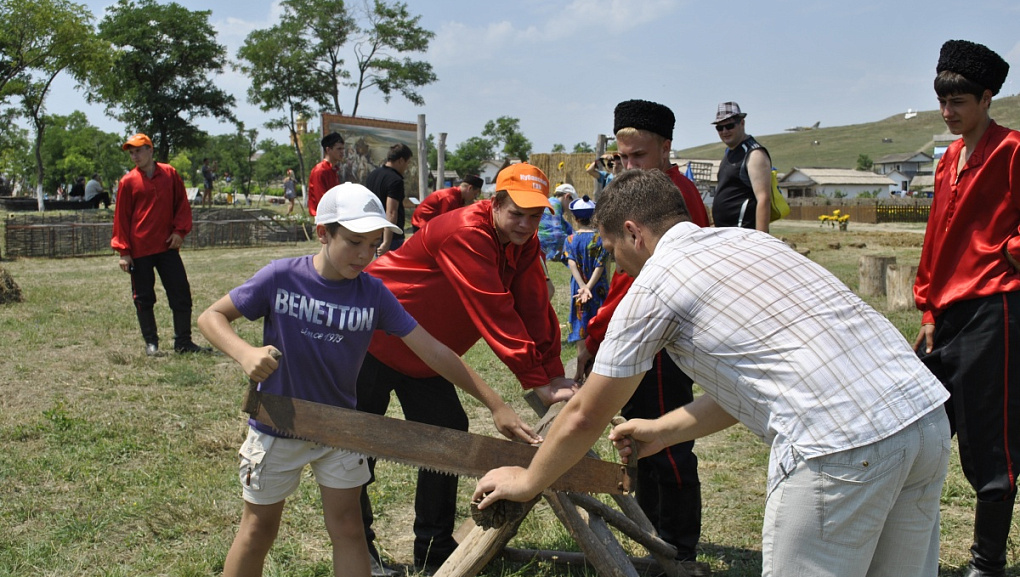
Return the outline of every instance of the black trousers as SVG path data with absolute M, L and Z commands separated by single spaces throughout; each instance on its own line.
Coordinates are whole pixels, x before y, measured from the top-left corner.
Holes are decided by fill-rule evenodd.
M 693 452 L 694 440 L 671 446 L 656 454 L 639 460 L 636 499 L 662 539 L 678 548 L 678 559 L 689 560 L 695 559 L 701 528 L 701 497 L 696 456 Z M 655 419 L 677 408 L 693 401 L 692 381 L 663 350 L 656 354 L 653 365 L 620 413 L 626 418 Z
M 1011 501 L 1015 497 L 1017 466 L 1020 461 L 1020 376 L 1020 291 L 994 295 L 955 303 L 936 318 L 933 351 L 926 355 L 923 350 L 918 353 L 924 363 L 944 385 L 951 395 L 946 407 L 952 430 L 957 435 L 963 472 L 977 494 L 978 501 L 994 502 Z
M 170 308 L 174 313 L 175 339 L 181 343 L 190 342 L 190 317 L 192 310 L 192 296 L 186 271 L 178 250 L 168 250 L 161 253 L 133 259 L 133 269 L 131 273 L 132 294 L 143 335 L 146 343 L 159 343 L 152 311 L 156 302 L 155 283 L 155 275 L 158 271 Z M 186 314 L 188 320 L 187 329 L 177 326 Z M 186 329 L 186 334 L 179 334 Z
M 357 410 L 383 415 L 387 410 L 392 392 L 396 393 L 406 419 L 463 431 L 468 431 L 468 419 L 453 384 L 441 377 L 413 378 L 396 371 L 369 354 L 366 358 L 358 377 L 357 390 Z M 449 475 L 419 470 L 415 497 L 414 544 L 415 564 L 424 564 L 427 558 L 444 558 L 457 547 L 452 535 L 454 528 L 457 499 L 458 477 Z M 370 544 L 374 539 L 374 532 L 371 528 L 374 516 L 364 487 L 361 504 L 366 536 Z M 374 481 L 374 460 L 369 461 L 373 476 L 369 483 Z

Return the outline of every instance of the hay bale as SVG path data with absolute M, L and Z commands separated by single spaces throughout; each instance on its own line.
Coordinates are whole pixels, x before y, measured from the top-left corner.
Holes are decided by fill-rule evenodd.
M 0 304 L 23 302 L 24 299 L 20 288 L 7 270 L 0 267 Z

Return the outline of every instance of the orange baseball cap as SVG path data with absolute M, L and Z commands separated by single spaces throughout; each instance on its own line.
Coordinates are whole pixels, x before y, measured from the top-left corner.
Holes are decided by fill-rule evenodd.
M 138 133 L 129 138 L 122 146 L 122 150 L 126 150 L 130 147 L 140 147 L 146 145 L 152 148 L 152 141 L 148 136 L 142 133 Z
M 513 201 L 520 208 L 552 207 L 548 199 L 549 195 L 549 186 L 548 179 L 543 171 L 532 165 L 523 162 L 509 166 L 498 173 L 495 190 L 497 191 L 506 190 Z

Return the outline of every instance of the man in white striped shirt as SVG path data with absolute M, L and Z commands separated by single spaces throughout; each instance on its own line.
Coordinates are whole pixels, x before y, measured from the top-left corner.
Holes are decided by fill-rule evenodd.
M 665 347 L 674 361 L 706 391 L 692 403 L 654 420 L 634 420 L 616 427 L 610 436 L 624 460 L 648 456 L 672 444 L 708 435 L 740 422 L 771 446 L 763 536 L 763 575 L 936 575 L 938 570 L 939 500 L 950 452 L 949 425 L 943 405 L 949 395 L 914 354 L 906 340 L 889 321 L 858 298 L 832 274 L 765 233 L 735 228 L 700 228 L 690 223 L 679 192 L 662 173 L 627 171 L 604 191 L 594 215 L 606 247 L 612 251 L 620 268 L 638 277 L 614 315 L 588 381 L 562 411 L 528 469 L 498 468 L 479 481 L 475 494 L 481 508 L 499 499 L 524 500 L 536 495 L 585 453 L 637 385 L 655 353 Z

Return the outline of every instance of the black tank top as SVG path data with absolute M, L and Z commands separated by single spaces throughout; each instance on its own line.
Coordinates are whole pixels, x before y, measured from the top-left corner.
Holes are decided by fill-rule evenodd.
M 712 213 L 715 227 L 739 227 L 753 229 L 757 226 L 755 219 L 757 204 L 746 165 L 747 156 L 751 151 L 760 149 L 768 154 L 767 150 L 749 135 L 739 146 L 726 152 L 720 164 L 717 189 L 712 205 Z

